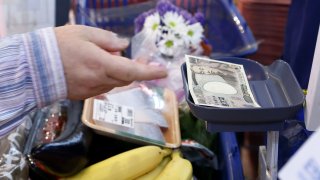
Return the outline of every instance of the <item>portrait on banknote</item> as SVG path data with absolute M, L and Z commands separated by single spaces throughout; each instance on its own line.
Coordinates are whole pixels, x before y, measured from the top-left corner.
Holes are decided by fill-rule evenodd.
M 256 101 L 252 92 L 251 91 L 243 66 L 239 64 L 232 63 L 193 56 L 186 55 L 186 60 L 188 80 L 188 84 L 191 96 L 196 104 L 209 106 L 229 108 L 254 107 L 260 107 Z

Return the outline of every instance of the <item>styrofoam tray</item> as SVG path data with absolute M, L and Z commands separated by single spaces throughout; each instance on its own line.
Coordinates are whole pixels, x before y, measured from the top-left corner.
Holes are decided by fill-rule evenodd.
M 105 126 L 100 125 L 95 123 L 93 119 L 93 103 L 94 97 L 92 98 L 86 99 L 84 104 L 82 118 L 82 122 L 87 126 L 93 129 L 98 134 L 115 138 L 125 141 L 140 144 L 146 145 L 148 144 L 152 144 L 160 146 L 172 148 L 178 148 L 181 144 L 180 126 L 179 122 L 178 107 L 176 97 L 173 91 L 168 89 L 164 89 L 164 95 L 165 105 L 162 111 L 163 114 L 168 123 L 169 127 L 161 129 L 162 132 L 165 139 L 165 143 L 140 136 L 127 133 L 123 131 L 114 129 L 113 127 Z

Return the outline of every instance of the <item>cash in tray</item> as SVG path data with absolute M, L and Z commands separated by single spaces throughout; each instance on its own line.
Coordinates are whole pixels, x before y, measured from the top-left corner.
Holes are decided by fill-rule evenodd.
M 303 108 L 303 103 L 305 98 L 301 88 L 296 79 L 289 65 L 284 60 L 277 60 L 268 66 L 264 66 L 255 61 L 243 58 L 227 57 L 215 59 L 219 60 L 243 65 L 251 89 L 255 99 L 261 107 L 259 108 L 221 108 L 198 105 L 195 104 L 190 93 L 188 86 L 186 63 L 181 66 L 186 100 L 192 113 L 198 118 L 207 122 L 207 130 L 212 132 L 233 131 L 262 131 L 279 130 L 282 128 L 284 121 L 294 117 L 299 109 Z

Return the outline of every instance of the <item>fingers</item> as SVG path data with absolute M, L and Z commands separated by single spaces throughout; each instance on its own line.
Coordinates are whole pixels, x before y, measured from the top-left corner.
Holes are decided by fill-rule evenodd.
M 94 43 L 95 44 L 101 48 L 106 50 L 110 52 L 116 52 L 124 50 L 129 45 L 129 41 L 127 39 L 123 38 L 119 38 L 115 33 L 101 29 L 92 27 L 85 26 L 86 32 L 87 30 L 86 36 L 90 42 Z
M 118 52 L 110 52 L 110 54 L 115 55 L 121 56 L 121 52 L 117 51 Z
M 91 58 L 96 60 L 100 62 L 102 71 L 104 71 L 106 76 L 114 79 L 119 81 L 128 82 L 144 80 L 150 80 L 162 78 L 166 77 L 167 73 L 166 69 L 163 67 L 146 65 L 146 64 L 137 63 L 124 57 L 111 54 L 99 48 L 94 48 L 93 44 L 86 46 L 91 49 Z
M 105 80 L 105 83 L 102 84 L 100 88 L 102 92 L 103 90 L 104 92 L 102 93 L 104 93 L 114 88 L 115 87 L 120 87 L 125 86 L 130 84 L 131 82 L 119 80 L 112 78 L 108 76 Z
M 165 68 L 163 67 L 156 66 L 152 66 L 140 63 L 133 62 L 133 61 L 123 57 L 111 55 L 109 55 L 110 57 L 110 61 L 108 61 L 106 65 L 108 66 L 107 72 L 106 73 L 110 76 L 116 79 L 124 81 L 133 81 L 138 80 L 136 81 L 145 80 L 151 80 L 156 79 L 163 78 L 167 76 L 167 72 Z

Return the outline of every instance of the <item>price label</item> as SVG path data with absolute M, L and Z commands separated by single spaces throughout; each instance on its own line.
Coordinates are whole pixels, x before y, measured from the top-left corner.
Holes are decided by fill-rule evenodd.
M 122 126 L 132 128 L 134 128 L 134 109 L 131 107 L 121 105 L 102 100 L 95 99 L 94 101 L 93 112 L 93 119 L 99 121 L 105 122 Z

